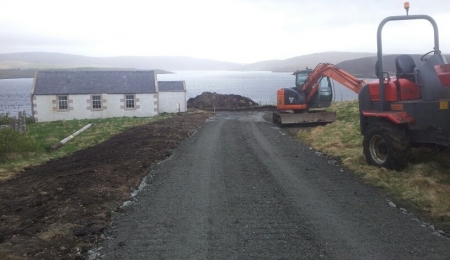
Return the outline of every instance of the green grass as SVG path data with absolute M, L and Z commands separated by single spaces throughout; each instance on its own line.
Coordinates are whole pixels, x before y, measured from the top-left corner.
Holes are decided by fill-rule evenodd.
M 363 139 L 359 129 L 359 116 L 358 101 L 335 102 L 330 109 L 337 112 L 337 121 L 331 124 L 317 127 L 311 130 L 300 130 L 296 136 L 299 140 L 308 144 L 314 149 L 322 152 L 332 157 L 339 158 L 344 166 L 363 178 L 362 179 L 371 184 L 385 189 L 388 193 L 411 202 L 419 208 L 430 212 L 433 217 L 448 219 L 450 224 L 450 153 L 442 153 L 434 154 L 418 149 L 413 149 L 412 159 L 407 168 L 401 171 L 397 171 L 389 170 L 368 165 L 364 159 L 362 143 Z
M 23 149 L 8 150 L 2 153 L 0 149 L 0 180 L 9 178 L 26 167 L 32 165 L 40 164 L 51 159 L 62 157 L 84 148 L 98 144 L 121 132 L 132 127 L 149 123 L 150 122 L 170 117 L 172 115 L 165 114 L 155 117 L 144 118 L 132 117 L 111 118 L 103 119 L 89 119 L 35 123 L 27 123 L 27 134 L 18 136 L 18 139 L 27 141 L 30 145 Z M 91 127 L 70 141 L 54 152 L 48 152 L 46 149 L 72 134 L 90 122 L 94 123 Z M 20 141 L 17 141 L 17 146 L 23 146 Z

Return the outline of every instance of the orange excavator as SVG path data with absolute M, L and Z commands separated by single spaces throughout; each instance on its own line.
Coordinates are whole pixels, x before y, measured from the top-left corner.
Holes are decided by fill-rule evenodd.
M 357 79 L 352 75 L 332 64 L 326 63 L 319 63 L 314 70 L 310 69 L 300 70 L 294 72 L 296 85 L 294 88 L 285 88 L 277 90 L 277 112 L 273 112 L 273 121 L 278 124 L 284 125 L 289 124 L 316 123 L 330 123 L 336 120 L 336 112 L 327 112 L 323 110 L 309 110 L 312 108 L 325 108 L 330 106 L 333 99 L 333 92 L 331 79 L 338 82 L 356 93 L 366 84 L 365 81 Z

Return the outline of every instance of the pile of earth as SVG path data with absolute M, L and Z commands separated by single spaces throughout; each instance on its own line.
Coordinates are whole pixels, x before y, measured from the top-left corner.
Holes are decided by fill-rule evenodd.
M 138 187 L 143 178 L 149 174 L 151 167 L 171 155 L 171 151 L 181 142 L 199 129 L 212 114 L 201 110 L 187 113 L 181 113 L 169 118 L 129 129 L 99 144 L 74 153 L 66 157 L 51 160 L 43 164 L 26 168 L 11 179 L 0 182 L 0 259 L 8 260 L 23 259 L 28 260 L 41 259 L 86 259 L 87 252 L 96 242 L 105 237 L 104 232 L 111 222 L 112 211 L 121 211 L 124 201 L 130 200 L 130 193 Z M 154 180 L 157 176 L 152 175 L 150 179 Z
M 197 96 L 193 98 L 188 98 L 187 104 L 188 108 L 208 109 L 225 110 L 233 110 L 245 108 L 250 108 L 259 106 L 258 104 L 249 98 L 238 95 L 232 94 L 220 94 L 208 92 L 203 92 L 202 94 Z

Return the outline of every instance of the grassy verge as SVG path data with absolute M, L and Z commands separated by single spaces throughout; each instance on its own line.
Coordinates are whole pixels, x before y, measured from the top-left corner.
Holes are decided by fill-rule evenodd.
M 430 212 L 432 217 L 450 223 L 450 153 L 448 152 L 433 154 L 428 151 L 417 149 L 413 149 L 412 160 L 404 171 L 395 171 L 369 166 L 366 162 L 363 153 L 362 142 L 363 138 L 359 131 L 359 113 L 357 100 L 348 102 L 341 102 L 333 104 L 331 109 L 337 112 L 337 121 L 329 125 L 317 127 L 311 130 L 301 130 L 297 133 L 296 137 L 300 140 L 310 145 L 313 149 L 321 151 L 329 156 L 339 158 L 344 166 L 359 175 L 364 180 L 373 185 L 384 188 L 387 192 L 395 196 L 411 202 L 420 209 Z
M 39 164 L 48 160 L 61 157 L 104 141 L 112 136 L 129 128 L 170 117 L 167 113 L 156 117 L 145 118 L 129 117 L 86 120 L 79 120 L 61 121 L 38 123 L 31 123 L 27 124 L 27 132 L 24 136 L 20 136 L 20 140 L 27 139 L 27 144 L 26 149 L 9 149 L 6 151 L 0 151 L 0 180 L 4 180 L 9 178 L 24 168 L 28 166 Z M 70 135 L 90 122 L 94 125 L 82 133 L 54 152 L 48 152 L 47 148 Z M 18 141 L 18 137 L 9 131 L 7 136 L 5 132 L 0 134 L 0 138 L 13 142 L 17 142 L 14 148 L 20 147 L 22 142 Z

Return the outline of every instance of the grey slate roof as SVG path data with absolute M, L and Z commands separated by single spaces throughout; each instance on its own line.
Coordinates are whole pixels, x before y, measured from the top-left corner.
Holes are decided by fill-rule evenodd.
M 87 94 L 99 94 L 103 93 L 110 94 L 123 94 L 156 93 L 155 81 L 156 75 L 154 71 L 38 71 L 33 94 L 40 95 Z
M 185 88 L 184 81 L 158 81 L 158 90 L 161 92 L 181 92 L 185 91 Z

